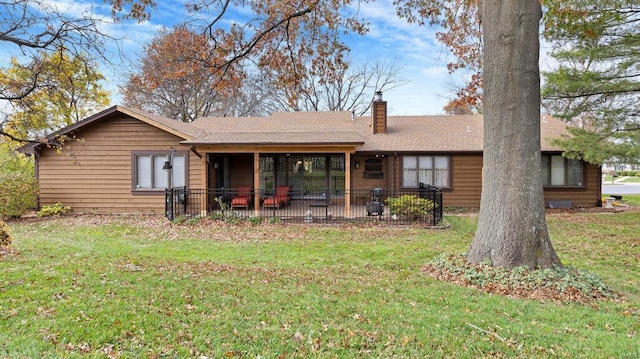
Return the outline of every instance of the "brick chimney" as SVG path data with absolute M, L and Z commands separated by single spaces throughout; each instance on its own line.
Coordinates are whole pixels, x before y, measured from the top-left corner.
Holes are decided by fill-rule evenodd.
M 386 133 L 387 129 L 387 102 L 382 100 L 382 91 L 377 91 L 374 96 L 374 99 L 372 109 L 372 116 L 373 132 L 374 134 L 381 133 Z

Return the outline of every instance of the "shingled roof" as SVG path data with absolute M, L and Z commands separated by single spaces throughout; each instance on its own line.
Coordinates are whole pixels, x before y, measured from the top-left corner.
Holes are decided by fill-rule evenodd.
M 278 112 L 269 117 L 217 118 L 201 118 L 191 123 L 203 134 L 196 139 L 183 142 L 191 144 L 233 145 L 239 144 L 360 144 L 358 151 L 369 152 L 481 152 L 483 140 L 483 117 L 479 115 L 457 116 L 446 115 L 432 116 L 388 116 L 387 121 L 387 133 L 373 134 L 371 117 L 353 117 L 349 111 L 337 112 Z M 542 139 L 541 143 L 543 151 L 559 151 L 560 148 L 550 145 L 547 139 L 555 138 L 566 132 L 566 124 L 545 115 L 541 123 Z
M 351 118 L 351 112 L 300 112 L 284 113 L 278 112 L 269 117 L 221 117 L 199 118 L 191 124 L 202 132 L 202 136 L 194 140 L 184 142 L 190 144 L 240 145 L 245 144 L 294 144 L 319 145 L 344 144 L 361 146 L 365 143 L 361 129 Z
M 483 119 L 481 115 L 456 116 L 447 115 L 427 116 L 388 116 L 386 133 L 373 134 L 372 117 L 353 117 L 351 112 L 343 111 L 321 112 L 277 112 L 268 117 L 214 117 L 200 118 L 191 123 L 186 123 L 122 106 L 114 106 L 54 133 L 47 137 L 52 140 L 57 136 L 71 134 L 92 123 L 108 118 L 117 113 L 122 113 L 166 131 L 184 139 L 183 144 L 200 145 L 299 145 L 312 146 L 345 145 L 354 146 L 360 152 L 481 152 L 483 148 Z M 544 115 L 541 122 L 542 151 L 561 151 L 558 147 L 550 144 L 548 140 L 567 132 L 565 123 Z M 25 145 L 23 151 L 28 152 L 39 145 Z

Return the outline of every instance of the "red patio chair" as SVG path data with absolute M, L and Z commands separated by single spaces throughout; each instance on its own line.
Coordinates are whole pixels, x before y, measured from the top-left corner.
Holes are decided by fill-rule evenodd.
M 231 209 L 236 208 L 243 207 L 248 210 L 250 205 L 252 195 L 251 186 L 237 186 L 237 196 L 232 199 L 231 204 Z
M 266 198 L 263 203 L 263 207 L 272 207 L 279 208 L 284 205 L 288 204 L 290 201 L 290 197 L 289 192 L 291 187 L 287 185 L 285 186 L 277 186 L 275 191 L 275 195 L 271 197 Z

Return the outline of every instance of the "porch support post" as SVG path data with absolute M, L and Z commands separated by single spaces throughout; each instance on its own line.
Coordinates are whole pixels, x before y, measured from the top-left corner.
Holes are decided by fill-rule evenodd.
M 345 154 L 345 197 L 344 195 L 345 203 L 345 217 L 350 219 L 350 210 L 351 188 L 351 159 L 350 157 L 351 153 L 347 151 Z
M 254 215 L 258 215 L 260 208 L 260 180 L 259 163 L 260 165 L 259 158 L 259 152 L 254 150 L 254 162 L 253 166 L 254 174 L 254 181 L 253 179 L 254 187 L 254 201 L 253 199 L 254 207 Z
M 205 156 L 200 156 L 201 170 L 201 188 L 204 188 L 204 192 L 202 196 L 201 205 L 201 216 L 204 217 L 207 215 L 208 199 L 208 170 L 207 155 L 203 155 Z

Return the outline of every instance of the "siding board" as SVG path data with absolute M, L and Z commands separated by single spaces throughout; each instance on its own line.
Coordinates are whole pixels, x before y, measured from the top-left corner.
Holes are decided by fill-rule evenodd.
M 201 179 L 201 159 L 179 144 L 182 139 L 138 120 L 121 115 L 84 127 L 75 137 L 81 140 L 69 140 L 59 154 L 53 149 L 44 148 L 39 155 L 40 206 L 60 202 L 71 207 L 74 212 L 83 213 L 150 213 L 161 214 L 164 209 L 164 193 L 150 194 L 140 194 L 132 192 L 132 172 L 131 155 L 133 151 L 169 151 L 171 147 L 188 154 L 188 186 L 194 188 L 202 188 Z
M 443 189 L 443 202 L 445 207 L 479 208 L 481 199 L 482 179 L 482 154 L 453 154 L 451 158 L 451 187 Z M 600 195 L 599 182 L 600 171 L 595 165 L 585 165 L 585 187 L 576 189 L 560 188 L 544 188 L 544 195 L 545 201 L 552 199 L 571 199 L 576 207 L 593 207 L 598 205 Z M 385 180 L 379 180 L 368 182 L 360 177 L 363 170 L 362 163 L 366 157 L 355 155 L 353 159 L 360 159 L 361 165 L 359 170 L 354 169 L 353 188 L 362 188 L 385 187 L 388 175 L 390 183 L 390 188 L 402 188 L 402 154 L 396 156 L 389 156 L 384 158 L 390 162 L 389 168 L 394 169 L 393 161 L 396 161 L 395 170 L 385 174 Z M 388 168 L 386 162 L 384 168 Z

